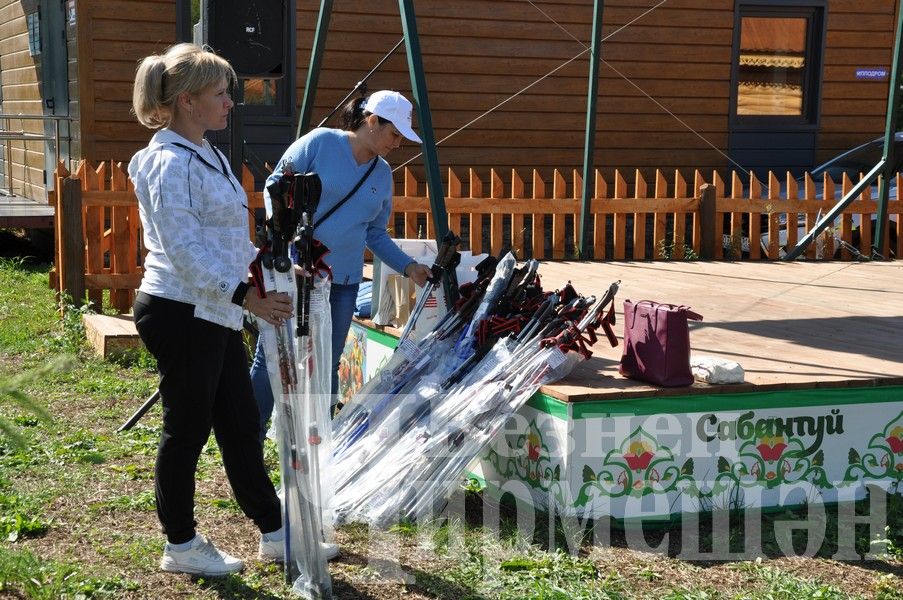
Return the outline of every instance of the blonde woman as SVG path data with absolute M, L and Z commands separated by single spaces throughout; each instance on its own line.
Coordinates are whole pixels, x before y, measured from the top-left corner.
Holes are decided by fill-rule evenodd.
M 221 451 L 225 470 L 239 506 L 261 531 L 260 558 L 282 559 L 283 543 L 280 502 L 265 470 L 258 432 L 259 415 L 252 391 L 241 331 L 243 309 L 275 325 L 292 315 L 291 299 L 283 293 L 260 298 L 248 285 L 248 267 L 257 252 L 249 240 L 246 196 L 223 155 L 204 138 L 206 131 L 224 129 L 233 104 L 228 88 L 237 78 L 228 61 L 194 44 L 177 44 L 162 54 L 143 58 L 136 73 L 132 110 L 144 126 L 157 130 L 147 147 L 134 154 L 127 170 L 135 186 L 147 255 L 144 276 L 134 304 L 134 318 L 141 340 L 157 360 L 164 422 L 155 465 L 155 491 L 158 516 L 167 539 L 161 563 L 161 570 L 216 577 L 241 570 L 244 562 L 218 549 L 195 529 L 194 496 L 197 462 L 212 428 Z

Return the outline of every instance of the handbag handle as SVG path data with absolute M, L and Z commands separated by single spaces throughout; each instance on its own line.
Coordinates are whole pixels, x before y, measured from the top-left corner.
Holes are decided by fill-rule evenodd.
M 703 321 L 702 315 L 691 310 L 689 306 L 685 305 L 678 305 L 667 303 L 662 303 L 650 300 L 642 300 L 634 303 L 635 307 L 641 305 L 639 304 L 648 303 L 652 307 L 661 306 L 678 311 L 683 311 L 689 320 Z M 631 327 L 634 325 L 636 317 L 636 311 L 634 311 Z M 654 325 L 657 326 L 657 316 Z M 631 300 L 628 299 L 625 301 L 629 302 Z

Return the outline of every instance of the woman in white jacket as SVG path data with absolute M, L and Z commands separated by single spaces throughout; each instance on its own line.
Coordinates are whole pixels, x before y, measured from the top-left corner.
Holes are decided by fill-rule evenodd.
M 147 252 L 144 276 L 134 304 L 134 317 L 139 336 L 158 362 L 164 424 L 155 467 L 155 490 L 158 515 L 167 538 L 160 569 L 209 576 L 222 575 L 240 570 L 244 562 L 221 551 L 195 531 L 194 508 L 195 473 L 199 456 L 213 429 L 222 454 L 225 469 L 239 506 L 262 532 L 258 554 L 263 558 L 282 558 L 281 505 L 266 472 L 257 431 L 259 417 L 248 374 L 248 364 L 241 333 L 243 308 L 275 325 L 292 315 L 291 301 L 286 294 L 271 294 L 262 299 L 248 284 L 248 268 L 257 251 L 249 240 L 246 196 L 221 153 L 203 138 L 206 131 L 224 129 L 233 103 L 227 91 L 236 74 L 226 60 L 193 44 L 178 44 L 161 55 L 147 56 L 137 69 L 132 106 L 140 123 L 159 132 L 129 163 L 129 175 L 134 183 Z

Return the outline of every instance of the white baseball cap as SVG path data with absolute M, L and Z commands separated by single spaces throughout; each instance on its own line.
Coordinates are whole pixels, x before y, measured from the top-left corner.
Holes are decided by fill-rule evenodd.
M 366 100 L 363 106 L 363 110 L 383 118 L 391 122 L 405 138 L 417 143 L 422 143 L 421 138 L 412 130 L 412 103 L 398 92 L 389 90 L 380 90 L 370 95 Z

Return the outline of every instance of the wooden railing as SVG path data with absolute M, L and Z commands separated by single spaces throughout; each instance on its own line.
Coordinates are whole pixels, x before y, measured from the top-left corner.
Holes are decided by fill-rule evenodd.
M 474 253 L 488 252 L 494 254 L 508 246 L 520 257 L 559 260 L 580 257 L 577 248 L 582 178 L 576 170 L 572 172 L 570 186 L 560 171 L 554 171 L 550 186 L 534 169 L 528 194 L 524 180 L 515 170 L 506 184 L 495 170 L 490 170 L 489 191 L 474 170 L 469 171 L 466 191 L 458 174 L 449 169 L 446 203 L 449 229 L 456 232 L 466 231 L 465 246 Z M 591 202 L 589 235 L 592 240 L 593 259 L 640 260 L 663 257 L 658 251 L 676 239 L 681 241 L 675 258 L 683 258 L 685 248 L 692 248 L 698 257 L 700 240 L 698 219 L 699 199 L 697 190 L 704 182 L 700 173 L 696 172 L 692 190 L 677 171 L 671 185 L 660 171 L 651 187 L 637 170 L 631 186 L 619 171 L 615 171 L 613 186 L 609 184 L 597 170 L 594 183 L 594 197 Z M 426 237 L 433 237 L 428 197 L 410 171 L 405 171 L 403 195 L 394 197 L 395 222 L 404 219 L 403 237 L 418 237 L 420 222 L 426 222 Z M 646 223 L 647 215 L 652 216 L 652 226 L 632 227 L 633 222 Z M 688 219 L 692 223 L 688 232 L 686 226 Z M 650 236 L 652 252 L 646 235 Z
M 138 204 L 133 185 L 121 163 L 102 163 L 96 168 L 82 161 L 73 175 L 60 163 L 56 175 L 55 267 L 51 275 L 51 287 L 66 291 L 77 304 L 85 297 L 96 307 L 108 306 L 120 312 L 128 312 L 143 275 L 142 263 L 146 251 L 143 246 L 141 223 L 138 214 Z M 262 192 L 255 192 L 253 176 L 246 166 L 241 179 L 248 198 L 248 207 L 252 210 L 263 207 Z M 249 212 L 249 230 L 253 240 L 254 222 Z M 108 302 L 103 301 L 104 290 L 109 292 Z
M 824 198 L 817 198 L 815 182 L 806 175 L 802 186 L 788 174 L 783 185 L 773 173 L 765 183 L 751 176 L 746 182 L 734 172 L 729 185 L 715 172 L 708 182 L 698 170 L 690 183 L 677 171 L 669 181 L 661 171 L 648 183 L 637 170 L 631 182 L 618 170 L 610 182 L 596 171 L 587 230 L 593 260 L 779 259 L 778 233 L 781 220 L 794 224 L 804 214 L 807 229 L 854 185 L 845 176 L 837 193 L 830 178 L 823 179 Z M 122 164 L 101 163 L 98 168 L 82 163 L 72 176 L 61 166 L 57 170 L 56 203 L 57 260 L 50 284 L 77 299 L 86 297 L 98 307 L 105 305 L 127 312 L 142 275 L 141 261 L 144 255 L 135 193 Z M 447 171 L 446 209 L 449 229 L 463 236 L 466 250 L 496 254 L 509 247 L 520 257 L 557 260 L 581 258 L 577 249 L 582 178 L 573 170 L 569 181 L 557 169 L 548 183 L 535 170 L 527 181 L 514 170 L 506 182 L 498 172 L 491 169 L 487 183 L 472 169 L 464 182 L 454 170 Z M 391 231 L 394 237 L 434 237 L 427 190 L 408 169 L 404 171 L 402 193 L 394 197 Z M 875 185 L 842 212 L 838 233 L 841 259 L 853 259 L 854 215 L 861 222 L 858 252 L 870 255 L 871 219 L 878 205 L 871 197 Z M 903 222 L 898 194 L 903 180 L 898 173 L 896 191 L 888 206 L 894 235 L 885 235 L 883 256 L 903 254 Z M 833 258 L 836 238 L 832 233 L 807 249 L 807 258 Z M 246 167 L 241 176 L 251 210 L 263 207 L 262 192 L 254 191 L 253 177 Z M 797 226 L 787 229 L 788 247 L 797 244 Z M 769 244 L 763 250 L 759 239 L 767 232 Z M 249 235 L 253 239 L 254 223 L 249 213 Z M 103 302 L 103 290 L 109 290 L 109 303 Z

